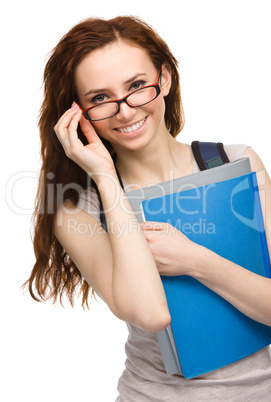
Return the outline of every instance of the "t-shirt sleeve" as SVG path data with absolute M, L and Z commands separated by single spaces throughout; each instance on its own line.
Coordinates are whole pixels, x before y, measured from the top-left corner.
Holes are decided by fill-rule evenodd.
M 245 144 L 241 144 L 227 145 L 225 143 L 224 148 L 224 149 L 230 161 L 231 162 L 232 162 L 243 157 L 245 152 L 245 151 L 249 146 Z
M 100 201 L 96 188 L 93 186 L 91 186 L 81 192 L 79 196 L 79 201 L 78 199 L 77 207 L 81 209 L 94 218 L 99 222 L 100 222 Z

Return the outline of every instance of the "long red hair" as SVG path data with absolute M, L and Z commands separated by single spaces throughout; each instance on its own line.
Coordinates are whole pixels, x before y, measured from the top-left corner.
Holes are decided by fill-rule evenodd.
M 88 298 L 91 288 L 78 269 L 56 238 L 53 232 L 53 227 L 56 211 L 60 204 L 69 198 L 76 206 L 79 196 L 79 189 L 85 189 L 89 183 L 89 177 L 80 167 L 67 157 L 54 131 L 54 127 L 58 120 L 77 98 L 74 83 L 74 77 L 75 69 L 85 56 L 95 49 L 103 47 L 110 43 L 122 40 L 140 47 L 147 52 L 157 69 L 164 63 L 168 63 L 171 67 L 172 77 L 172 86 L 169 94 L 165 99 L 166 108 L 165 117 L 166 126 L 174 138 L 182 130 L 184 123 L 184 115 L 181 100 L 179 77 L 177 69 L 178 64 L 167 45 L 151 27 L 138 18 L 127 16 L 122 16 L 109 20 L 98 18 L 90 18 L 76 25 L 64 36 L 53 50 L 44 70 L 44 99 L 41 107 L 39 123 L 41 146 L 42 167 L 33 218 L 34 226 L 34 234 L 33 243 L 36 261 L 29 279 L 25 283 L 31 295 L 35 300 L 40 301 L 52 299 L 55 303 L 59 297 L 61 304 L 64 293 L 73 307 L 74 295 L 82 294 L 82 306 L 88 306 Z M 86 140 L 79 127 L 78 134 L 82 142 L 86 145 Z M 64 193 L 58 191 L 60 185 Z M 110 144 L 104 143 L 110 150 Z

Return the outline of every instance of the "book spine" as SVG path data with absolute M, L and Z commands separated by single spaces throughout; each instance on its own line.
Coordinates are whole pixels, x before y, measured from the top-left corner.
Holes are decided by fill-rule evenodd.
M 177 350 L 173 334 L 171 323 L 167 328 L 163 330 L 156 333 L 157 338 L 162 356 L 165 368 L 168 375 L 174 375 L 172 374 L 182 373 Z

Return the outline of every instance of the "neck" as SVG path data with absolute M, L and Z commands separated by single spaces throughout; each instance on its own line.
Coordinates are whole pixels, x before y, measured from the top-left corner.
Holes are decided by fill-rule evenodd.
M 192 173 L 191 159 L 188 147 L 174 139 L 168 131 L 162 136 L 138 151 L 124 150 L 116 150 L 116 166 L 121 176 L 128 185 L 132 188 L 142 187 L 165 181 Z

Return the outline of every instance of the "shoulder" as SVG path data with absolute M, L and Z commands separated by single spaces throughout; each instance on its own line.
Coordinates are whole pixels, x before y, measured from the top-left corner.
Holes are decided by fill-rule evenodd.
M 248 157 L 250 160 L 251 167 L 252 171 L 259 172 L 265 170 L 265 167 L 260 157 L 257 153 L 251 146 L 244 144 L 232 144 L 230 145 L 224 145 L 224 148 L 227 155 L 230 161 L 233 161 L 240 158 L 244 157 Z
M 254 149 L 250 147 L 249 147 L 245 150 L 244 157 L 249 157 L 251 165 L 252 171 L 254 171 L 258 172 L 266 169 L 260 157 Z
M 224 149 L 231 163 L 232 162 L 236 160 L 245 156 L 244 153 L 245 155 L 246 150 L 250 148 L 248 145 L 244 144 L 224 144 Z
M 256 171 L 257 172 L 265 169 L 264 165 L 260 157 L 257 153 L 251 146 L 244 144 L 233 144 L 229 145 L 224 145 L 224 148 L 227 155 L 230 161 L 233 161 L 240 158 L 244 157 L 248 157 L 250 160 L 251 167 L 252 171 Z

